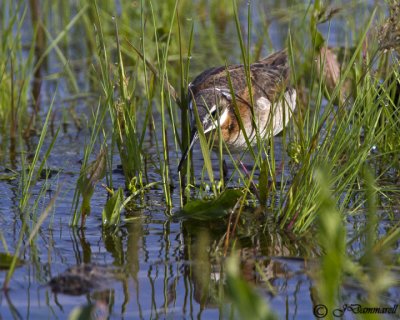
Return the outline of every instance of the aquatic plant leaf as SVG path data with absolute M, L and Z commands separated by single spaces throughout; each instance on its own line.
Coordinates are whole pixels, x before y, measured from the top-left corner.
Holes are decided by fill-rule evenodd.
M 256 292 L 240 275 L 239 267 L 240 263 L 237 254 L 227 259 L 226 266 L 227 275 L 226 282 L 226 290 L 234 308 L 238 310 L 241 319 L 277 319 L 271 311 L 266 301 L 260 296 Z
M 203 155 L 204 165 L 206 168 L 209 177 L 211 182 L 213 183 L 214 182 L 214 178 L 213 167 L 211 161 L 211 157 L 207 139 L 205 135 L 204 130 L 202 123 L 202 121 L 199 116 L 198 109 L 196 103 L 194 103 L 193 106 L 194 116 L 196 123 L 198 138 L 200 143 L 201 151 Z
M 209 201 L 205 200 L 194 200 L 187 203 L 183 208 L 181 212 L 176 216 L 191 218 L 201 220 L 207 220 L 219 218 L 226 216 L 229 212 L 232 209 L 243 194 L 241 190 L 235 189 L 227 189 L 222 193 L 218 197 L 214 199 Z
M 148 60 L 146 58 L 143 53 L 130 42 L 126 40 L 126 41 L 131 48 L 137 53 L 141 60 L 142 60 L 157 79 L 160 80 L 161 78 L 158 72 L 156 67 Z M 169 93 L 170 95 L 180 108 L 182 108 L 182 104 L 177 92 L 173 86 L 169 83 L 168 79 L 163 79 L 162 83 L 163 83 L 165 87 L 165 91 Z
M 310 21 L 310 30 L 313 41 L 313 45 L 314 47 L 317 51 L 324 45 L 325 41 L 324 37 L 323 36 L 319 31 L 317 27 L 318 22 L 319 24 L 319 19 L 321 15 L 321 10 L 320 0 L 319 2 L 318 0 L 314 2 L 314 4 Z
M 10 181 L 15 180 L 18 176 L 18 174 L 14 173 L 11 173 L 7 174 L 0 174 L 0 181 Z
M 100 180 L 104 178 L 106 171 L 106 148 L 102 148 L 97 158 L 84 169 L 78 181 L 78 187 L 82 195 L 82 199 L 81 212 L 83 217 L 90 213 L 90 200 L 93 194 L 95 186 L 98 182 Z
M 13 255 L 6 253 L 4 253 L 0 252 L 0 270 L 6 270 L 11 268 L 12 262 L 15 257 Z M 16 265 L 17 267 L 22 265 L 23 264 L 23 260 L 17 258 Z
M 319 196 L 321 204 L 318 210 L 318 236 L 319 242 L 325 253 L 320 257 L 320 266 L 319 271 L 316 275 L 318 285 L 317 290 L 320 301 L 324 303 L 329 310 L 333 310 L 343 276 L 344 268 L 347 260 L 346 249 L 346 232 L 340 212 L 336 208 L 336 204 L 332 198 L 331 191 L 330 180 L 326 174 L 327 170 L 326 168 L 316 170 L 314 178 L 320 192 Z
M 71 320 L 83 320 L 90 319 L 94 318 L 94 313 L 96 309 L 96 305 L 92 304 L 88 304 L 90 305 L 81 306 L 74 308 L 71 312 L 68 319 Z
M 123 189 L 119 188 L 112 196 L 107 202 L 103 210 L 102 215 L 102 223 L 104 227 L 113 226 L 115 226 L 119 224 L 120 218 L 120 211 L 121 207 L 124 197 Z

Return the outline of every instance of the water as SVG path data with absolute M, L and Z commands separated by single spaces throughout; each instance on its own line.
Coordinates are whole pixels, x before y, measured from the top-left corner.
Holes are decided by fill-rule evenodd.
M 70 228 L 72 200 L 83 156 L 83 147 L 88 140 L 89 133 L 87 129 L 79 130 L 72 122 L 71 117 L 67 117 L 68 128 L 61 131 L 47 164 L 54 172 L 48 180 L 42 179 L 33 187 L 30 205 L 36 207 L 30 218 L 37 219 L 39 214 L 44 212 L 51 199 L 56 196 L 56 203 L 33 243 L 29 244 L 24 239 L 22 259 L 26 262 L 16 270 L 9 286 L 10 290 L 0 294 L 0 319 L 67 319 L 75 307 L 95 304 L 100 315 L 108 314 L 111 319 L 140 319 L 157 318 L 180 319 L 195 318 L 210 319 L 229 318 L 231 307 L 230 303 L 220 304 L 218 290 L 226 282 L 224 270 L 225 257 L 221 255 L 213 256 L 213 249 L 222 247 L 227 225 L 224 221 L 196 222 L 169 218 L 161 188 L 153 188 L 131 208 L 124 212 L 125 219 L 115 235 L 102 229 L 101 214 L 107 199 L 107 193 L 101 185 L 97 184 L 91 203 L 91 213 L 84 228 Z M 279 233 L 273 230 L 263 231 L 266 220 L 248 219 L 249 223 L 239 231 L 237 247 L 241 260 L 242 275 L 268 303 L 279 318 L 294 319 L 310 319 L 314 317 L 315 283 L 313 276 L 316 266 L 316 258 L 321 252 L 312 231 L 299 238 L 289 232 Z M 47 284 L 50 279 L 62 273 L 68 268 L 84 263 L 114 271 L 118 270 L 118 278 L 105 274 L 105 287 L 79 296 L 53 293 Z M 18 179 L 0 181 L 0 236 L 10 252 L 14 251 L 21 227 L 19 204 L 19 183 Z M 47 80 L 42 83 L 42 107 L 47 106 L 57 86 L 55 121 L 56 125 L 63 123 L 66 110 L 73 107 L 83 123 L 91 121 L 91 111 L 98 104 L 97 99 L 81 99 L 66 104 L 66 99 L 71 98 L 66 79 L 61 77 L 58 81 Z M 362 292 L 357 284 L 350 281 L 343 294 L 346 303 L 357 301 Z M 91 86 L 86 79 L 87 67 L 82 61 L 77 69 L 79 85 L 89 91 Z M 17 162 L 13 163 L 6 154 L 0 168 L 2 173 L 8 173 L 7 168 L 21 169 L 20 155 L 17 153 Z M 283 42 L 280 26 L 287 29 L 287 24 L 274 23 L 272 27 L 273 40 L 279 48 Z M 117 166 L 119 160 L 115 154 L 113 177 L 114 186 L 124 186 L 124 178 Z M 387 291 L 387 305 L 395 305 L 400 292 L 397 286 Z M 79 58 L 85 44 L 77 42 L 69 49 L 72 58 Z M 52 74 L 63 69 L 51 54 L 47 73 Z M 155 149 L 154 143 L 160 133 L 156 131 L 155 136 L 146 138 L 146 149 L 150 155 Z M 180 209 L 179 189 L 173 191 L 173 214 Z M 201 152 L 197 146 L 194 153 L 196 170 L 202 170 Z M 394 225 L 392 220 L 382 220 L 379 226 L 379 235 L 385 234 L 387 227 Z M 194 70 L 204 68 L 205 54 L 196 61 L 193 57 Z M 284 151 L 277 137 L 277 160 L 284 158 Z M 356 239 L 348 251 L 359 252 L 362 242 Z M 353 229 L 358 225 L 350 221 L 348 227 L 349 238 L 357 234 Z M 150 168 L 149 181 L 159 181 L 159 175 Z M 0 269 L 0 282 L 4 281 L 7 272 Z M 44 151 L 51 142 L 51 132 L 46 141 Z M 32 140 L 31 153 L 38 140 L 35 136 Z M 253 209 L 248 209 L 244 215 L 254 216 Z M 195 44 L 195 52 L 201 52 L 201 45 Z M 171 150 L 171 157 L 175 159 L 178 155 Z M 47 191 L 41 193 L 44 183 Z M 259 22 L 255 17 L 254 24 L 258 26 Z M 6 250 L 3 243 L 0 252 Z M 400 253 L 397 245 L 395 254 Z M 362 224 L 366 219 L 360 218 Z

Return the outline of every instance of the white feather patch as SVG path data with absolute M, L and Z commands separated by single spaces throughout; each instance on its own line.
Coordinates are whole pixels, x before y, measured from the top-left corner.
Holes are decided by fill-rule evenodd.
M 225 108 L 224 112 L 220 115 L 219 122 L 220 126 L 221 126 L 226 122 L 228 118 L 229 112 L 228 108 Z
M 263 97 L 259 98 L 256 102 L 257 106 L 258 106 L 259 110 L 263 110 L 270 109 L 271 107 L 271 103 L 267 98 Z
M 222 114 L 220 115 L 219 120 L 219 126 L 222 126 L 228 118 L 229 110 L 226 108 Z M 218 124 L 217 119 L 213 119 L 213 123 L 211 127 L 206 128 L 204 132 L 205 134 L 217 128 L 218 126 Z M 210 110 L 210 112 L 214 111 L 216 108 L 215 104 Z M 207 116 L 209 116 L 208 114 Z

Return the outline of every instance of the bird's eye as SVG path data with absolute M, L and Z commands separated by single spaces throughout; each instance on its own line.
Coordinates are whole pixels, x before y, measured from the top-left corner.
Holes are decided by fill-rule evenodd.
M 215 118 L 217 114 L 217 107 L 215 105 L 208 111 L 210 112 L 210 116 L 213 118 Z

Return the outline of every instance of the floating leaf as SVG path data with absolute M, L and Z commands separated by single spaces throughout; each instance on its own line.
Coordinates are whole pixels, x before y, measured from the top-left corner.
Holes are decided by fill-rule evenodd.
M 38 173 L 38 179 L 48 179 L 52 177 L 52 176 L 57 174 L 61 171 L 59 169 L 55 169 L 47 168 L 48 167 L 44 168 L 39 172 Z
M 4 253 L 0 252 L 0 270 L 9 269 L 10 269 L 12 262 L 15 257 L 13 255 L 6 253 Z M 16 265 L 17 267 L 22 265 L 23 264 L 23 260 L 17 258 L 16 263 Z
M 102 215 L 102 222 L 104 227 L 115 226 L 119 224 L 120 218 L 120 213 L 121 205 L 123 201 L 124 197 L 123 189 L 119 188 L 112 196 L 107 202 L 103 210 Z
M 201 220 L 209 220 L 219 218 L 226 216 L 229 212 L 235 205 L 242 195 L 242 191 L 237 189 L 227 189 L 222 193 L 218 197 L 214 199 L 209 201 L 205 200 L 194 200 L 187 203 L 183 208 L 181 212 L 177 214 L 177 217 L 184 217 L 196 219 Z
M 17 174 L 11 173 L 13 174 L 0 174 L 0 181 L 10 181 L 15 180 L 18 176 L 18 174 Z

